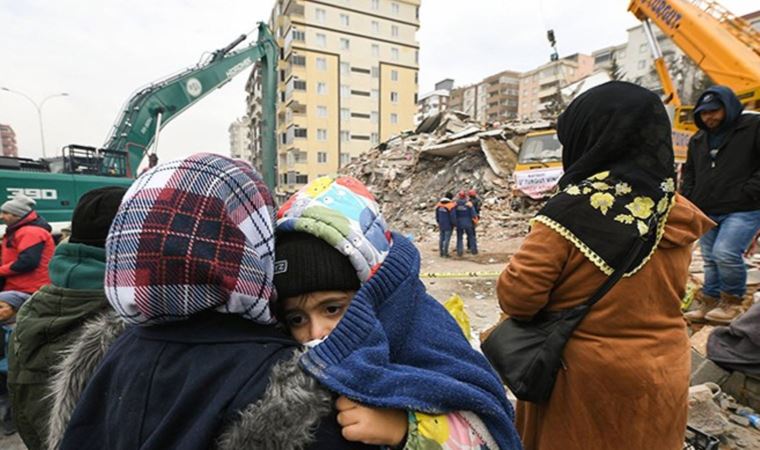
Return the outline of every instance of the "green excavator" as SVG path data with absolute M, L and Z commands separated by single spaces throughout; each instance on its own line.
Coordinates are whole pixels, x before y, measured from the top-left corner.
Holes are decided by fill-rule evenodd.
M 262 85 L 262 157 L 263 177 L 268 186 L 273 189 L 276 179 L 276 134 L 275 130 L 278 46 L 266 24 L 259 23 L 257 41 L 240 50 L 232 50 L 248 37 L 242 35 L 225 47 L 215 51 L 195 66 L 144 87 L 129 98 L 105 144 L 100 148 L 74 144 L 64 147 L 61 154 L 55 157 L 36 160 L 22 158 L 0 157 L 0 203 L 20 192 L 35 200 L 37 211 L 54 227 L 54 232 L 68 226 L 74 208 L 81 196 L 88 191 L 103 186 L 129 186 L 137 175 L 138 167 L 145 156 L 156 146 L 161 129 L 178 115 L 255 63 L 260 62 Z M 0 226 L 0 236 L 5 228 Z

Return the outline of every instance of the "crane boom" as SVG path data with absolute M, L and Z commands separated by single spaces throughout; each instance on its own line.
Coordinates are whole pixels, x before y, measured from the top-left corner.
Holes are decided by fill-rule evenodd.
M 631 0 L 628 9 L 640 20 L 651 20 L 693 61 L 716 83 L 726 85 L 736 92 L 746 91 L 760 86 L 760 33 L 745 20 L 731 13 L 713 0 Z

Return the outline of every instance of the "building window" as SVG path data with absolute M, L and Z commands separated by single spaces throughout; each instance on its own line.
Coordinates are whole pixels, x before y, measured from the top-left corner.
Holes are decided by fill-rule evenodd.
M 398 61 L 399 59 L 399 49 L 394 47 L 392 48 L 391 49 L 391 59 L 394 61 Z
M 295 178 L 296 184 L 308 184 L 308 174 L 297 174 Z
M 346 85 L 341 85 L 340 88 L 340 93 L 341 97 L 345 97 L 343 98 L 350 96 L 351 94 L 350 86 Z
M 398 115 L 395 113 L 391 113 L 390 116 L 390 123 L 393 124 L 397 124 L 398 122 Z
M 327 139 L 328 131 L 325 129 L 318 129 L 317 132 L 317 140 L 322 141 L 326 141 Z
M 317 116 L 321 118 L 327 118 L 328 116 L 328 111 L 326 106 L 322 106 L 320 105 L 318 106 L 317 107 Z
M 371 135 L 370 140 L 373 145 L 377 145 L 379 142 L 379 137 L 378 133 L 371 133 Z
M 378 44 L 372 44 L 371 47 L 371 53 L 373 57 L 379 57 L 380 49 Z
M 293 86 L 294 90 L 306 91 L 306 81 L 304 80 L 296 80 L 298 79 L 294 80 Z
M 322 164 L 327 163 L 327 153 L 325 152 L 318 152 L 317 155 L 317 162 Z
M 400 9 L 399 4 L 394 2 L 391 6 L 392 14 L 397 16 L 400 12 Z
M 308 133 L 307 129 L 303 128 L 295 128 L 294 131 L 294 137 L 297 138 L 306 138 L 308 137 Z
M 378 78 L 379 76 L 379 68 L 374 66 L 371 69 L 371 74 L 372 78 Z
M 393 91 L 391 92 L 390 93 L 390 101 L 393 103 L 398 103 L 398 101 L 399 97 L 398 92 Z
M 391 28 L 391 33 L 392 37 L 398 37 L 399 35 L 399 27 L 395 25 L 392 25 Z
M 646 43 L 642 43 L 641 45 L 640 43 L 640 47 L 639 49 L 640 53 L 646 53 L 648 50 L 648 46 Z
M 345 153 L 341 153 L 343 154 L 340 154 L 340 165 L 341 167 L 346 165 L 350 163 L 351 161 L 350 155 Z
M 379 22 L 375 21 L 372 21 L 371 24 L 372 33 L 375 34 L 379 34 L 380 32 L 380 27 Z
M 322 82 L 318 82 L 317 85 L 317 94 L 322 95 L 326 95 L 327 93 L 327 87 L 326 83 Z
M 342 121 L 346 121 L 350 120 L 350 110 L 347 108 L 341 108 L 340 111 L 340 116 Z
M 644 69 L 646 66 L 646 60 L 642 60 L 638 61 L 638 69 Z
M 327 68 L 326 59 L 321 57 L 317 57 L 319 58 L 316 58 L 316 66 L 318 70 L 322 71 L 326 71 Z
M 378 112 L 374 111 L 373 110 L 370 114 L 370 119 L 372 124 L 377 124 L 378 122 L 378 116 L 379 118 Z
M 321 33 L 317 33 L 316 36 L 316 46 L 321 48 L 325 48 L 327 44 L 326 43 L 326 35 Z
M 291 58 L 291 63 L 295 66 L 305 66 L 306 64 L 306 57 L 303 55 L 293 55 Z
M 341 50 L 349 50 L 350 48 L 350 40 L 346 38 L 340 38 L 340 46 Z
M 392 70 L 391 73 L 391 80 L 394 81 L 398 81 L 398 71 L 396 70 Z
M 350 64 L 347 62 L 341 62 L 340 65 L 340 71 L 342 75 L 348 75 L 350 71 Z
M 378 99 L 379 95 L 379 90 L 377 89 L 372 89 L 370 94 L 370 98 L 374 99 Z
M 350 22 L 349 16 L 346 14 L 340 14 L 340 21 L 342 26 L 347 27 L 349 26 Z
M 319 8 L 318 7 L 315 11 L 315 21 L 319 23 L 325 23 L 326 21 L 326 10 Z
M 372 10 L 379 10 L 379 0 L 371 0 L 371 6 Z
M 345 130 L 340 132 L 340 136 L 341 142 L 349 142 L 350 140 L 350 132 Z
M 296 41 L 301 41 L 301 42 L 305 41 L 305 32 L 297 30 L 294 30 L 293 33 L 293 40 Z

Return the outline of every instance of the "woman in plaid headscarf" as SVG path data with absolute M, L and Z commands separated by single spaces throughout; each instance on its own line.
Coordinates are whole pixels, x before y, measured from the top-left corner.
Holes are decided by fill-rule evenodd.
M 297 368 L 297 343 L 276 328 L 269 307 L 273 297 L 274 201 L 259 175 L 248 164 L 217 155 L 201 154 L 159 165 L 139 177 L 126 194 L 111 227 L 106 246 L 105 293 L 120 322 L 128 324 L 124 332 L 112 315 L 90 325 L 65 359 L 56 381 L 49 448 L 72 449 L 157 449 L 180 448 L 184 450 L 256 448 L 348 448 L 333 417 L 331 396 Z

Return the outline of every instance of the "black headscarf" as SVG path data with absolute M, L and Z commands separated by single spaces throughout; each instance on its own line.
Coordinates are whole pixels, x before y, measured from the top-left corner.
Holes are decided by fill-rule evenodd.
M 565 173 L 558 183 L 562 191 L 548 201 L 534 220 L 549 226 L 571 242 L 591 261 L 608 275 L 624 263 L 624 259 L 637 239 L 644 239 L 645 243 L 633 263 L 625 268 L 627 276 L 636 272 L 648 261 L 661 239 L 666 219 L 674 200 L 674 163 L 670 122 L 665 108 L 657 95 L 648 90 L 630 83 L 612 81 L 591 89 L 575 99 L 558 119 L 558 137 L 563 146 L 563 162 Z

